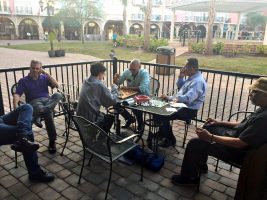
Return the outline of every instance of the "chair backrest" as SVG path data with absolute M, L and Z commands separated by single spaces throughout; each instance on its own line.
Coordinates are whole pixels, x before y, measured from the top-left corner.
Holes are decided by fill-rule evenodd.
M 19 105 L 27 103 L 26 102 L 26 98 L 24 92 L 20 97 Z M 16 95 L 16 90 L 18 86 L 18 83 L 14 83 L 16 84 L 13 84 L 11 88 L 11 91 L 12 97 L 15 93 Z
M 109 144 L 109 137 L 107 133 L 94 123 L 91 122 L 83 117 L 74 115 L 73 120 L 77 128 L 84 148 L 90 152 L 95 154 L 101 157 L 102 156 L 111 156 Z
M 75 85 L 72 85 L 63 83 L 59 83 L 58 91 L 63 94 L 64 98 L 63 97 L 63 101 L 72 102 L 74 102 L 78 100 L 79 94 L 79 87 Z
M 150 91 L 151 95 L 153 95 L 157 96 L 158 94 L 159 89 L 160 87 L 160 83 L 158 79 L 151 77 L 150 78 Z

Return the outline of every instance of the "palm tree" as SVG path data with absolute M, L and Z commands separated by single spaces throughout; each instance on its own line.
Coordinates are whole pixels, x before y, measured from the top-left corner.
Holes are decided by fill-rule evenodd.
M 148 0 L 147 3 L 147 5 L 145 9 L 145 13 L 144 30 L 144 49 L 147 50 L 149 49 L 150 41 L 150 23 L 151 19 L 152 7 L 152 0 Z
M 127 15 L 127 11 L 126 7 L 127 9 L 128 0 L 121 0 L 123 7 L 123 35 L 126 35 L 127 33 L 126 20 Z
M 210 0 L 209 10 L 208 17 L 208 29 L 207 38 L 206 55 L 211 55 L 213 54 L 213 50 L 212 46 L 213 42 L 213 26 L 215 18 L 216 13 L 215 8 L 215 0 Z

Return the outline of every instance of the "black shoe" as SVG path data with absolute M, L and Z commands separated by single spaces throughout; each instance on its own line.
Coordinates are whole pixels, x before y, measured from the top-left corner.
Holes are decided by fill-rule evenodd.
M 166 138 L 162 139 L 158 144 L 161 148 L 162 147 L 166 148 L 171 146 L 175 146 L 176 144 L 176 140 L 175 139 L 171 140 L 170 140 Z
M 49 144 L 48 150 L 50 154 L 52 154 L 56 153 L 56 149 L 57 151 L 55 141 L 50 141 Z
M 40 169 L 37 173 L 29 175 L 29 180 L 32 181 L 43 182 L 45 183 L 53 181 L 55 177 L 54 175 L 45 171 Z
M 39 144 L 32 142 L 25 138 L 22 138 L 20 139 L 13 144 L 11 145 L 11 149 L 18 152 L 33 152 L 39 149 Z
M 189 178 L 183 177 L 180 175 L 173 175 L 172 178 L 172 183 L 177 185 L 186 186 L 195 186 L 199 185 L 200 179 L 201 178 Z
M 125 125 L 120 128 L 129 128 L 131 124 L 135 122 L 135 119 L 130 119 L 132 120 L 126 120 L 126 121 Z
M 205 173 L 204 174 L 208 173 L 208 165 L 206 164 L 202 164 L 200 167 L 201 173 Z
M 42 128 L 43 126 L 41 122 L 41 118 L 40 117 L 36 117 L 33 122 L 37 127 Z

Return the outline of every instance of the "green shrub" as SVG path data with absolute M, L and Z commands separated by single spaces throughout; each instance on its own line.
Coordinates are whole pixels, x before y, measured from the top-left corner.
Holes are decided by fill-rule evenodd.
M 267 52 L 266 45 L 258 45 L 256 48 L 257 53 L 261 54 L 265 54 Z
M 217 54 L 222 54 L 224 49 L 224 43 L 222 42 L 217 42 L 217 43 L 213 45 L 213 52 Z
M 163 46 L 168 46 L 168 42 L 167 39 L 162 39 L 164 38 L 158 39 L 152 38 L 154 39 L 150 39 L 150 42 L 149 51 L 154 52 L 155 52 L 158 47 Z
M 195 53 L 203 53 L 205 49 L 205 43 L 203 42 L 199 42 L 201 43 L 192 43 L 190 44 L 192 48 L 192 52 Z

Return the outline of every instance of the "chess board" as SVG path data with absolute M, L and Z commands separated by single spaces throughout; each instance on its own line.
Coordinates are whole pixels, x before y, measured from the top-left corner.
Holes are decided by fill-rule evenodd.
M 127 98 L 135 95 L 139 93 L 137 91 L 129 90 L 119 90 L 118 97 L 118 98 L 122 99 L 126 99 Z

